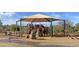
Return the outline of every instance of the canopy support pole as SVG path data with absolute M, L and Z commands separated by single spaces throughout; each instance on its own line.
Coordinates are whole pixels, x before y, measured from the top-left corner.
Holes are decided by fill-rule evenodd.
M 20 20 L 20 38 L 22 35 L 22 22 Z
M 65 26 L 65 20 L 63 20 L 64 22 L 64 37 L 66 33 L 65 34 L 66 27 L 65 29 L 66 24 Z
M 17 35 L 17 28 L 18 24 L 17 26 L 18 21 L 16 21 L 16 37 Z
M 53 29 L 52 26 L 53 28 L 52 24 L 52 20 L 50 20 L 50 35 L 52 38 L 53 34 Z

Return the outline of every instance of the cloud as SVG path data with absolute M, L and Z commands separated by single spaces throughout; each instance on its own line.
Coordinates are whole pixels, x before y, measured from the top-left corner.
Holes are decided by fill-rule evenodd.
M 79 16 L 75 16 L 73 17 L 79 19 Z
M 61 15 L 54 13 L 52 13 L 51 16 L 55 18 L 61 18 Z
M 15 18 L 16 14 L 15 12 L 0 12 L 0 19 L 3 23 L 4 24 L 12 24 L 10 23 L 14 24 L 16 21 L 16 16 Z
M 52 15 L 56 18 L 61 18 L 61 16 L 59 15 Z
M 2 16 L 5 16 L 10 17 L 16 15 L 16 13 L 14 12 L 0 12 L 1 17 Z

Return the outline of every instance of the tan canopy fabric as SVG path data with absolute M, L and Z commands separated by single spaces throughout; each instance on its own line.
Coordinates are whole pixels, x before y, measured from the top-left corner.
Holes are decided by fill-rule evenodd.
M 20 21 L 33 22 L 49 22 L 50 20 L 55 21 L 55 20 L 59 20 L 60 19 L 53 18 L 49 16 L 41 14 L 37 14 L 30 16 L 21 18 Z

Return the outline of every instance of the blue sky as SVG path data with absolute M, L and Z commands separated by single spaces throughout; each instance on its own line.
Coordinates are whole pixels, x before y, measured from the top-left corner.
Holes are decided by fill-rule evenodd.
M 74 24 L 79 23 L 79 12 L 0 12 L 0 19 L 4 25 L 9 24 L 15 24 L 16 22 L 16 21 L 25 16 L 30 16 L 36 14 L 42 14 L 54 17 L 55 18 L 64 19 L 69 20 L 74 23 Z

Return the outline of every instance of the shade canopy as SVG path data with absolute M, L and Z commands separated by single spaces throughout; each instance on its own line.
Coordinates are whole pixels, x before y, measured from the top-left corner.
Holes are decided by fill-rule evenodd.
M 60 20 L 46 15 L 40 14 L 36 14 L 31 16 L 21 18 L 20 21 L 33 22 L 46 22 Z

